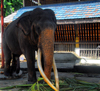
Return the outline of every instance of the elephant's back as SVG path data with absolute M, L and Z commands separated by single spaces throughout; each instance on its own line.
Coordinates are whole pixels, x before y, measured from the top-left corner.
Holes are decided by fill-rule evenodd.
M 3 34 L 3 39 L 4 43 L 6 43 L 10 50 L 14 53 L 15 51 L 16 54 L 20 52 L 20 49 L 18 39 L 18 33 L 19 31 L 17 26 L 16 25 L 17 20 L 16 22 L 16 20 L 14 21 L 8 25 Z

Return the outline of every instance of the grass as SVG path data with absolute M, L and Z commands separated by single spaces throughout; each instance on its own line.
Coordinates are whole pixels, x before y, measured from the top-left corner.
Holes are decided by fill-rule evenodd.
M 70 78 L 72 79 L 68 78 L 64 79 L 63 78 L 59 80 L 60 91 L 100 91 L 100 84 L 85 82 L 87 81 L 76 80 L 78 79 L 74 79 Z M 11 91 L 11 89 L 16 88 L 18 88 L 18 91 L 23 91 L 21 90 L 26 91 L 55 91 L 53 89 L 48 86 L 48 84 L 40 84 L 39 81 L 43 80 L 43 78 L 39 78 L 37 82 L 33 84 L 28 84 L 20 85 L 12 86 L 1 88 L 0 89 L 1 90 L 9 90 L 10 89 L 10 91 Z M 52 83 L 55 83 L 54 79 L 53 81 L 52 79 Z

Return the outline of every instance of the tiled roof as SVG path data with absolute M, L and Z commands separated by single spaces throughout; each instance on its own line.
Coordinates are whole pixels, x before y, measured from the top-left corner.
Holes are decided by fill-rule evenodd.
M 90 18 L 93 18 L 100 17 L 100 0 L 94 0 L 92 1 L 78 2 L 70 3 L 56 4 L 46 5 L 36 6 L 24 7 L 18 10 L 17 14 L 15 15 L 13 19 L 15 19 L 21 15 L 23 13 L 27 11 L 29 11 L 35 9 L 37 7 L 39 7 L 43 9 L 49 8 L 47 9 L 52 9 L 55 13 L 57 20 L 73 19 Z

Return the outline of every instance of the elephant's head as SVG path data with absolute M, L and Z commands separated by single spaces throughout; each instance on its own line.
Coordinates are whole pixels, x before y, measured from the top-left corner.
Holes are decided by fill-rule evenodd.
M 53 11 L 49 9 L 45 9 L 45 10 L 38 8 L 36 8 L 36 9 L 30 12 L 29 13 L 27 16 L 25 16 L 19 20 L 18 25 L 22 30 L 23 32 L 26 36 L 30 36 L 30 38 L 33 43 L 33 44 L 37 44 L 37 47 L 41 49 L 44 59 L 44 72 L 47 78 L 50 80 L 51 75 L 51 71 L 53 62 L 54 44 L 54 32 L 56 28 L 56 20 L 55 15 Z

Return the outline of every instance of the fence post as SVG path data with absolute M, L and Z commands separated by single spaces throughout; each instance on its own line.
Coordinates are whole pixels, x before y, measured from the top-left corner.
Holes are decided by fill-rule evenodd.
M 4 56 L 2 44 L 2 39 L 4 30 L 4 26 L 3 15 L 3 0 L 1 0 L 1 58 L 2 64 L 1 68 L 4 68 Z
M 79 45 L 79 41 L 78 30 L 78 25 L 76 23 L 74 27 L 75 27 L 75 32 L 76 30 L 75 35 L 75 44 L 76 42 L 75 47 L 75 52 L 79 57 L 80 55 Z

